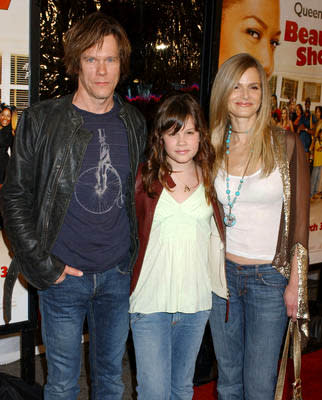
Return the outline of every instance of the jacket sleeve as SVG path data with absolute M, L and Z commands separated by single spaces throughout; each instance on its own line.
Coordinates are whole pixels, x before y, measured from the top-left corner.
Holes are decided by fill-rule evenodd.
M 141 115 L 141 119 L 142 127 L 141 133 L 138 139 L 139 141 L 139 154 L 140 152 L 139 158 L 139 162 L 141 163 L 145 162 L 146 158 L 145 152 L 146 148 L 147 136 L 147 126 L 145 118 Z
M 298 318 L 308 321 L 309 317 L 308 302 L 307 283 L 308 263 L 308 247 L 309 225 L 309 210 L 310 204 L 309 200 L 310 186 L 310 181 L 309 168 L 308 164 L 302 143 L 297 135 L 291 134 L 291 138 L 295 141 L 290 162 L 291 205 L 290 232 L 290 239 L 291 265 L 297 267 L 299 277 L 298 300 Z M 308 334 L 306 322 L 300 329 L 307 335 Z M 288 152 L 291 146 L 288 146 Z
M 65 268 L 63 263 L 53 258 L 41 246 L 41 235 L 37 232 L 41 232 L 37 226 L 40 210 L 37 209 L 37 203 L 36 199 L 45 194 L 37 193 L 37 176 L 42 171 L 36 166 L 41 165 L 41 154 L 37 153 L 40 131 L 40 125 L 32 111 L 28 109 L 22 115 L 15 137 L 13 153 L 8 165 L 6 180 L 0 192 L 0 205 L 3 217 L 5 230 L 10 242 L 14 255 L 13 265 L 21 272 L 28 282 L 39 289 L 45 289 L 57 280 Z

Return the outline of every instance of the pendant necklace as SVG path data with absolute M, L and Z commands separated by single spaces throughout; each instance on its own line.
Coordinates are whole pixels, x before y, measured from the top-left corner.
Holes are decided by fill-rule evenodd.
M 199 176 L 197 170 L 197 166 L 195 162 L 195 173 L 197 181 L 197 184 L 195 185 L 189 186 L 180 180 L 180 177 L 179 179 L 177 175 L 177 177 L 180 182 L 184 185 L 184 192 L 187 193 L 185 192 L 190 192 L 190 191 L 198 186 L 200 182 L 199 181 Z
M 246 165 L 245 169 L 239 182 L 239 184 L 235 193 L 235 196 L 232 201 L 230 195 L 231 192 L 229 184 L 230 180 L 228 173 L 228 162 L 230 150 L 229 152 L 232 129 L 230 124 L 228 131 L 226 142 L 226 174 L 227 172 L 226 181 L 226 191 L 229 209 L 229 211 L 227 215 L 225 212 L 224 220 L 224 224 L 228 227 L 233 227 L 236 223 L 236 217 L 232 212 L 233 207 L 236 202 L 238 197 L 239 197 L 242 186 L 244 182 L 244 177 L 245 175 L 250 162 L 251 156 L 251 151 L 247 162 Z

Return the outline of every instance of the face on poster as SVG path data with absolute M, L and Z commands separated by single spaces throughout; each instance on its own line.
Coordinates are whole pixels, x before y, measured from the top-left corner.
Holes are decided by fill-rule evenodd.
M 303 1 L 287 0 L 223 0 L 220 37 L 219 66 L 228 58 L 237 53 L 246 52 L 257 58 L 263 65 L 267 73 L 268 77 L 280 73 L 295 74 L 303 76 L 322 76 L 322 4 L 320 0 L 307 0 Z
M 1 75 L 0 85 L 1 95 L 1 103 L 13 106 L 12 102 L 16 95 L 19 91 L 26 90 L 26 86 L 20 85 L 12 81 L 13 63 L 17 60 L 19 56 L 28 57 L 29 49 L 29 0 L 0 0 L 0 36 Z M 16 284 L 13 292 L 12 305 L 12 318 L 11 323 L 20 322 L 28 320 L 28 293 L 24 284 L 19 280 Z M 0 325 L 4 325 L 3 312 L 3 287 L 5 278 L 11 261 L 11 257 L 9 251 L 3 231 L 0 231 Z
M 279 0 L 243 0 L 239 1 L 233 0 L 223 0 L 221 31 L 220 34 L 221 41 L 220 42 L 219 65 L 221 65 L 225 60 L 238 53 L 249 53 L 259 60 L 263 66 L 268 76 L 271 76 L 274 69 L 274 53 L 280 41 L 281 32 L 280 27 L 280 9 Z

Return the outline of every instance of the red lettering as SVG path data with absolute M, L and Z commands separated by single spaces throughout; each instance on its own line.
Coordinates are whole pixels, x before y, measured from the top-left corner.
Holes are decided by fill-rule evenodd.
M 3 278 L 5 278 L 7 274 L 8 268 L 9 267 L 3 266 L 2 265 L 1 270 L 0 277 Z
M 322 230 L 322 221 L 320 224 L 320 230 Z
M 290 21 L 286 21 L 285 27 L 285 31 L 284 40 L 287 41 L 292 42 L 296 42 L 297 40 L 297 34 L 298 26 L 296 22 Z
M 322 46 L 322 31 L 320 30 L 312 29 L 308 30 L 307 28 L 303 27 L 299 28 L 298 24 L 296 22 L 287 20 L 285 24 L 285 29 L 284 40 L 291 42 L 296 42 L 298 39 L 300 43 L 304 44 L 308 43 L 313 46 L 318 46 L 316 45 Z
M 318 43 L 318 32 L 315 30 L 310 30 L 309 44 L 312 45 L 316 46 Z
M 312 49 L 312 47 L 299 47 L 297 50 L 297 60 L 296 65 L 298 66 L 311 65 L 318 65 L 318 64 L 322 65 L 322 51 L 321 49 L 318 53 L 317 51 Z
M 316 65 L 317 63 L 317 52 L 314 50 L 312 50 L 312 47 L 308 47 L 307 52 L 307 65 Z
M 307 42 L 308 36 L 308 32 L 306 28 L 302 27 L 303 28 L 300 28 L 298 36 L 299 37 L 299 41 L 303 44 L 306 44 Z
M 304 66 L 306 63 L 306 49 L 305 47 L 301 47 L 297 49 L 297 60 L 296 65 L 299 66 Z

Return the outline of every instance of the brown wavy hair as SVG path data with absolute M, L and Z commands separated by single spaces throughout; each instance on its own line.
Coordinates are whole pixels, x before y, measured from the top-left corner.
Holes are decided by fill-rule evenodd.
M 210 136 L 204 116 L 200 106 L 196 99 L 191 95 L 187 93 L 170 95 L 164 98 L 157 110 L 154 118 L 152 130 L 149 137 L 148 154 L 148 158 L 142 169 L 142 177 L 144 189 L 150 197 L 154 197 L 153 183 L 158 180 L 168 191 L 170 189 L 167 183 L 167 179 L 172 170 L 171 166 L 168 162 L 163 140 L 164 133 L 170 130 L 176 133 L 184 126 L 188 118 L 191 117 L 200 136 L 199 149 L 193 160 L 201 168 L 207 203 L 209 204 L 214 197 L 213 175 L 212 171 L 215 158 L 213 148 L 210 141 Z
M 118 44 L 120 60 L 120 80 L 124 79 L 127 75 L 129 71 L 130 63 L 131 46 L 125 31 L 118 21 L 102 12 L 94 12 L 75 24 L 65 33 L 64 40 L 64 61 L 67 74 L 73 77 L 77 77 L 80 69 L 80 59 L 83 52 L 95 45 L 102 46 L 105 36 L 113 35 Z

